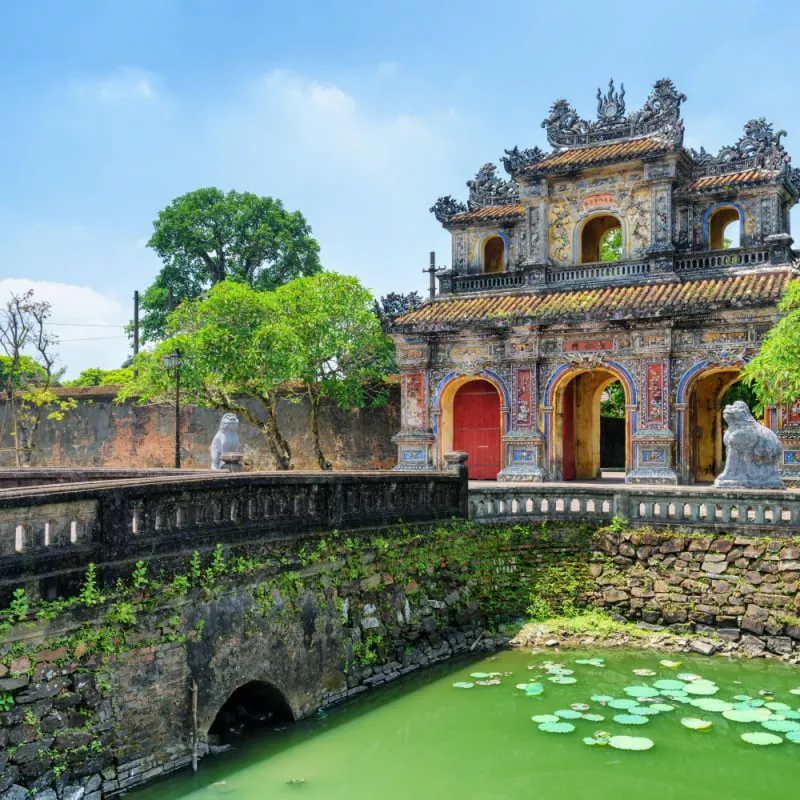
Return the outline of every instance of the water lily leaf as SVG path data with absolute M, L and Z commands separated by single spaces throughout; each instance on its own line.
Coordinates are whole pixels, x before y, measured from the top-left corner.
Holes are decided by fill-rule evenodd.
M 481 672 L 475 672 L 470 674 L 470 677 L 477 679 L 485 679 L 489 677 L 490 677 L 489 673 Z
M 645 668 L 633 669 L 633 674 L 643 677 L 651 677 L 657 674 L 655 671 Z
M 653 697 L 658 696 L 659 692 L 658 690 L 647 686 L 629 686 L 624 688 L 624 692 L 629 696 L 638 698 L 641 697 Z
M 677 677 L 680 680 L 686 682 L 691 682 L 701 680 L 703 680 L 701 676 L 693 673 L 679 673 Z
M 483 686 L 488 686 L 501 685 L 501 680 L 494 678 L 496 679 L 480 680 L 475 680 L 476 685 Z
M 539 682 L 534 682 L 526 685 L 524 690 L 527 696 L 537 696 L 543 694 L 544 690 L 543 684 Z
M 526 690 L 529 684 L 525 683 L 518 683 L 520 684 L 516 684 L 515 688 L 519 690 Z
M 646 706 L 638 705 L 627 710 L 630 714 L 642 716 L 653 716 L 659 713 L 655 706 L 651 705 Z
M 623 698 L 621 699 L 612 699 L 606 704 L 611 708 L 619 710 L 625 710 L 634 707 L 639 704 L 636 700 Z
M 684 692 L 685 684 L 682 680 L 662 679 L 663 680 L 658 680 L 653 683 L 654 687 L 662 691 L 675 691 Z
M 531 720 L 537 723 L 545 723 L 560 722 L 559 718 L 553 714 L 541 714 L 539 715 L 535 715 L 531 717 Z
M 769 702 L 765 704 L 765 707 L 775 712 L 780 712 L 792 710 L 790 706 L 784 703 L 778 702 Z
M 581 718 L 581 713 L 570 709 L 561 709 L 554 712 L 553 711 L 554 715 L 560 718 L 565 719 L 577 719 Z
M 798 687 L 796 688 L 790 689 L 789 692 L 790 693 L 794 695 L 800 695 L 800 687 Z
M 660 660 L 660 664 L 666 668 L 675 669 L 679 668 L 681 665 L 681 661 L 674 661 L 666 659 Z
M 762 708 L 751 708 L 747 709 L 734 709 L 723 712 L 722 716 L 731 721 L 744 723 L 757 722 L 764 722 L 772 716 L 772 712 L 768 709 Z
M 786 733 L 785 738 L 786 740 L 796 744 L 800 744 L 800 731 L 791 731 Z
M 686 728 L 697 731 L 702 731 L 710 729 L 713 723 L 710 721 L 692 717 L 687 718 L 681 718 L 681 724 Z
M 752 700 L 753 699 L 752 697 L 748 695 L 744 695 L 740 694 L 741 695 L 736 695 L 732 698 L 739 702 L 748 702 Z
M 474 687 L 474 683 L 470 682 L 457 682 L 452 684 L 456 688 L 465 689 L 469 689 Z
M 800 720 L 800 711 L 790 709 L 790 710 L 781 711 L 780 714 L 784 719 L 795 720 Z
M 759 698 L 755 698 L 750 700 L 748 704 L 751 707 L 756 708 L 761 707 L 765 705 L 765 701 Z
M 611 696 L 605 695 L 593 695 L 590 699 L 594 702 L 602 704 L 606 704 L 610 702 L 615 699 Z
M 654 746 L 654 742 L 650 739 L 645 737 L 619 736 L 612 736 L 609 740 L 609 745 L 613 748 L 621 750 L 636 751 L 645 751 L 650 749 Z
M 733 709 L 733 704 L 729 702 L 720 699 L 707 697 L 701 697 L 690 701 L 690 704 L 705 711 L 712 712 L 723 712 Z
M 598 740 L 592 737 L 584 737 L 582 741 L 583 741 L 584 744 L 591 746 L 595 746 L 598 744 Z
M 548 669 L 548 672 L 554 673 L 565 676 L 574 674 L 574 670 L 562 667 L 557 668 L 552 668 Z
M 555 676 L 548 679 L 553 683 L 563 685 L 573 684 L 577 683 L 577 679 L 573 677 L 569 676 Z
M 590 707 L 588 704 L 582 703 L 574 703 L 569 706 L 574 711 L 584 712 L 589 711 Z
M 780 744 L 783 740 L 781 737 L 774 734 L 761 732 L 749 732 L 741 735 L 741 739 L 751 744 L 764 746 L 769 745 Z
M 663 713 L 675 710 L 675 706 L 667 703 L 659 702 L 661 703 L 654 703 L 651 707 L 659 713 Z
M 649 721 L 647 717 L 628 713 L 630 714 L 618 714 L 613 717 L 614 721 L 620 724 L 627 725 L 641 725 L 645 724 Z
M 585 720 L 595 722 L 599 722 L 604 721 L 605 717 L 603 715 L 594 713 L 586 713 L 581 716 Z
M 684 692 L 690 695 L 711 695 L 715 694 L 719 691 L 719 687 L 714 683 L 703 681 L 698 681 L 686 684 Z
M 548 722 L 538 725 L 539 730 L 550 733 L 568 733 L 575 730 L 575 725 L 567 722 Z
M 800 723 L 790 720 L 784 720 L 770 719 L 761 723 L 762 727 L 767 730 L 780 733 L 788 733 L 793 731 L 800 732 Z

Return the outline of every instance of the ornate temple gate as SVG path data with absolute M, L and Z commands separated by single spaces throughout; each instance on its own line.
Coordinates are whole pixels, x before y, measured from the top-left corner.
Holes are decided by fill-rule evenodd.
M 487 380 L 474 380 L 465 384 L 458 389 L 453 400 L 453 449 L 467 452 L 469 457 L 467 462 L 470 479 L 495 480 L 500 469 L 501 449 L 501 422 L 500 399 L 498 392 Z

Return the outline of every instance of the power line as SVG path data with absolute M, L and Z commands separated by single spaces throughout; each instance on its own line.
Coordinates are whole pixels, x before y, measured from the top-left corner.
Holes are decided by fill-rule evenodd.
M 53 326 L 89 327 L 121 328 L 127 327 L 125 325 L 113 324 L 87 323 L 67 323 L 47 322 L 46 325 Z
M 121 340 L 129 338 L 125 336 L 118 336 L 116 337 L 93 337 L 70 339 L 59 339 L 57 343 L 59 344 L 69 342 L 92 341 L 96 341 Z

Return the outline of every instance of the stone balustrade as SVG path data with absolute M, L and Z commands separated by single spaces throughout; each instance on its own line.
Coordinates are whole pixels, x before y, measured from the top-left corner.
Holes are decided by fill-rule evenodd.
M 0 586 L 8 587 L 29 579 L 52 577 L 38 586 L 47 595 L 65 594 L 82 576 L 88 564 L 123 564 L 139 558 L 169 558 L 179 553 L 223 543 L 285 538 L 310 532 L 376 527 L 402 522 L 421 522 L 466 515 L 467 483 L 464 474 L 335 473 L 275 473 L 211 474 L 207 472 L 178 477 L 172 475 L 132 480 L 66 484 L 0 492 Z
M 800 529 L 800 494 L 777 491 L 727 491 L 698 487 L 652 487 L 592 486 L 585 484 L 532 484 L 509 487 L 503 486 L 472 488 L 469 494 L 469 516 L 476 521 L 492 522 L 500 520 L 609 523 L 616 517 L 634 526 L 666 526 L 705 529 L 720 529 L 762 535 L 766 532 L 793 535 Z

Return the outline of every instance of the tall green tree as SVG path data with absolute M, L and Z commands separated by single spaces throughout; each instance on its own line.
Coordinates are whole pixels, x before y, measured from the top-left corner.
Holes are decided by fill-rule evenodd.
M 146 342 L 158 341 L 167 335 L 166 319 L 170 309 L 170 296 L 175 309 L 182 301 L 197 299 L 210 287 L 226 279 L 239 281 L 255 289 L 270 290 L 296 277 L 314 274 L 320 270 L 319 247 L 306 220 L 299 211 L 288 212 L 278 199 L 233 191 L 225 193 L 216 188 L 203 188 L 178 197 L 158 214 L 148 245 L 159 255 L 165 266 L 142 297 L 141 341 Z
M 394 363 L 394 345 L 382 331 L 380 320 L 374 312 L 375 301 L 371 294 L 356 278 L 323 271 L 317 275 L 297 279 L 277 289 L 274 294 L 278 311 L 274 314 L 264 346 L 273 341 L 280 348 L 288 379 L 287 390 L 296 396 L 306 395 L 310 408 L 310 425 L 315 457 L 320 469 L 327 470 L 332 468 L 322 448 L 319 427 L 319 411 L 323 398 L 329 398 L 343 409 L 385 403 L 388 397 L 387 387 L 383 379 L 389 365 Z
M 784 315 L 768 333 L 756 357 L 747 363 L 743 371 L 743 379 L 754 391 L 760 404 L 764 406 L 778 403 L 793 404 L 800 396 L 800 281 L 793 281 L 778 305 L 779 311 Z
M 237 414 L 260 430 L 278 469 L 289 469 L 292 449 L 279 430 L 277 417 L 278 391 L 287 378 L 284 352 L 271 337 L 271 319 L 276 307 L 274 293 L 257 291 L 243 283 L 227 280 L 219 283 L 209 290 L 204 298 L 185 302 L 168 317 L 167 330 L 169 337 L 150 350 L 141 352 L 133 362 L 138 376 L 122 388 L 118 400 L 136 398 L 141 402 L 160 403 L 174 400 L 175 379 L 163 364 L 163 357 L 176 350 L 181 356 L 181 392 L 185 401 Z

